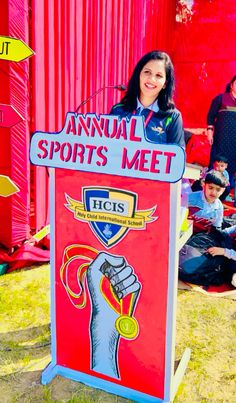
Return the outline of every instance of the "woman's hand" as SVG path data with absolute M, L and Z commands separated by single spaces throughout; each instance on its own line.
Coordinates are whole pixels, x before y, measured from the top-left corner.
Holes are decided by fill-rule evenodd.
M 214 144 L 213 143 L 213 130 L 207 130 L 207 138 L 210 145 Z
M 225 253 L 225 249 L 221 247 L 211 247 L 206 251 L 209 253 L 213 256 L 222 255 L 223 257 Z

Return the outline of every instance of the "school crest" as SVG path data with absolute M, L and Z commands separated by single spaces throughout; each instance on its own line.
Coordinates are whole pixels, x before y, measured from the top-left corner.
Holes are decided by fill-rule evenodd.
M 156 206 L 150 209 L 142 211 L 137 211 L 136 207 L 138 198 L 137 194 L 129 191 L 111 188 L 101 187 L 88 187 L 83 189 L 82 202 L 73 199 L 65 194 L 68 204 L 64 205 L 71 211 L 74 212 L 74 217 L 79 220 L 88 222 L 92 230 L 101 243 L 106 247 L 109 248 L 121 241 L 130 229 L 135 230 L 146 229 L 146 223 L 152 222 L 158 218 L 151 215 L 156 211 Z

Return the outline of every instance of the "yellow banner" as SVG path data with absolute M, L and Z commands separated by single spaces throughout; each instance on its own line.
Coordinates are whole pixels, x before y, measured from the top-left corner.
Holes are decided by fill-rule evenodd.
M 0 36 L 0 59 L 4 59 L 5 60 L 18 62 L 23 60 L 33 55 L 34 53 L 32 49 L 25 44 L 22 40 L 15 38 L 4 36 Z
M 11 196 L 12 195 L 20 191 L 20 190 L 16 184 L 7 176 L 3 175 L 0 175 L 0 196 L 5 197 Z
M 33 238 L 37 241 L 39 242 L 41 240 L 47 235 L 50 233 L 50 225 L 48 224 L 35 234 L 32 238 Z
M 154 212 L 156 208 L 148 209 L 150 210 L 139 211 L 135 212 L 134 217 L 128 217 L 110 213 L 93 211 L 86 211 L 83 203 L 72 199 L 67 196 L 68 205 L 66 205 L 68 209 L 74 212 L 74 217 L 82 221 L 91 222 L 102 222 L 119 225 L 123 227 L 138 229 L 145 228 L 145 223 L 154 221 L 158 217 L 151 217 Z

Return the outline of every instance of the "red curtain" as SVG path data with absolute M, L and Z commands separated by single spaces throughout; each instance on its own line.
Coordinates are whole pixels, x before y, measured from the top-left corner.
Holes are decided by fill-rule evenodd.
M 236 2 L 231 0 L 192 0 L 192 7 L 188 6 L 191 12 L 186 14 L 186 9 L 179 7 L 179 12 L 175 26 L 174 32 L 172 32 L 172 46 L 171 50 L 175 66 L 177 83 L 176 94 L 176 102 L 183 115 L 185 127 L 191 128 L 206 127 L 206 115 L 212 99 L 219 93 L 224 92 L 226 85 L 236 73 L 236 54 L 235 49 L 236 27 Z
M 9 129 L 0 127 L 1 138 L 2 144 L 0 148 L 0 174 L 5 175 L 10 177 L 20 190 L 19 192 L 6 198 L 0 196 L 0 244 L 10 248 L 16 245 L 23 240 L 29 238 L 30 226 L 30 190 L 29 186 L 30 180 L 29 143 L 29 122 L 30 118 L 29 103 L 30 96 L 29 75 L 29 59 L 17 63 L 0 59 L 0 80 L 1 84 L 0 95 L 0 103 L 11 105 L 26 119 Z M 1 0 L 0 9 L 0 19 L 1 35 L 19 38 L 27 44 L 29 41 L 28 33 L 29 29 L 28 23 L 29 15 L 28 0 Z

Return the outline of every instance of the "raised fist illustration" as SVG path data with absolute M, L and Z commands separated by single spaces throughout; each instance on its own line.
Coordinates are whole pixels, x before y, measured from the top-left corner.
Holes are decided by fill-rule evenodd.
M 118 352 L 118 341 L 121 336 L 127 339 L 132 339 L 138 336 L 138 328 L 137 321 L 132 317 L 141 287 L 141 285 L 137 278 L 132 267 L 128 265 L 124 257 L 109 254 L 101 251 L 88 268 L 87 275 L 87 282 L 89 290 L 92 309 L 90 325 L 91 349 L 92 356 L 91 363 L 92 370 L 115 378 L 119 378 L 119 373 L 117 356 Z M 104 284 L 109 285 L 105 290 Z M 123 310 L 126 305 L 126 311 Z

